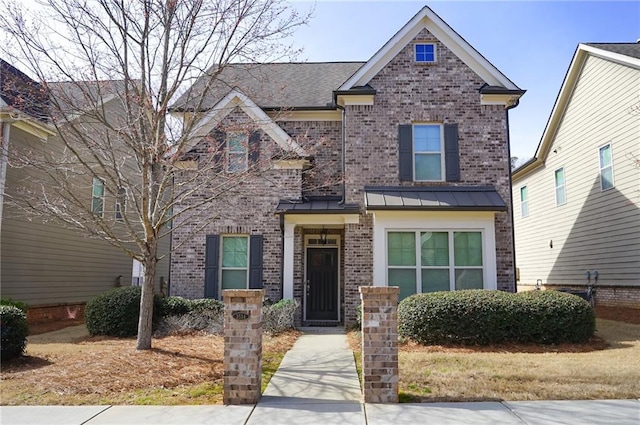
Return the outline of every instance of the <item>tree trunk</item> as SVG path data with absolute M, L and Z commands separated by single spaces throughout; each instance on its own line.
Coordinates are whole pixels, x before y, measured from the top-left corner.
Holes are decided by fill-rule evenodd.
M 136 350 L 146 350 L 151 349 L 152 343 L 152 325 L 154 301 L 154 281 L 156 272 L 157 258 L 157 244 L 154 240 L 150 245 L 143 262 L 145 267 L 144 282 L 142 288 L 137 340 Z

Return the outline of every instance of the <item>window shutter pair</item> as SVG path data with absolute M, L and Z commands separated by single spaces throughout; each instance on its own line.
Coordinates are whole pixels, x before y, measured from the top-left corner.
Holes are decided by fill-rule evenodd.
M 215 129 L 213 133 L 215 151 L 214 152 L 214 169 L 217 174 L 224 170 L 224 157 L 226 146 L 226 132 L 216 129 Z M 260 154 L 260 131 L 255 131 L 250 134 L 248 141 L 248 157 L 249 167 L 254 166 L 258 163 Z
M 444 144 L 445 166 L 445 173 L 446 181 L 460 181 L 460 175 L 458 139 L 458 124 L 444 124 Z M 412 125 L 399 125 L 399 148 L 398 152 L 399 156 L 399 181 L 413 181 L 413 166 L 414 162 L 413 155 L 413 144 Z
M 206 239 L 205 256 L 205 277 L 204 298 L 209 298 L 220 299 L 219 288 L 219 272 L 220 250 L 220 235 L 207 235 Z M 248 269 L 249 277 L 249 289 L 260 289 L 264 286 L 262 285 L 263 273 L 263 235 L 249 235 L 249 265 Z

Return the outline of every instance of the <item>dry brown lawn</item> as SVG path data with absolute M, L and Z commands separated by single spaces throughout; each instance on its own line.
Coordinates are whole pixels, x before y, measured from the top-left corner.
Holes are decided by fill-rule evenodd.
M 482 347 L 421 346 L 413 343 L 401 344 L 399 349 L 400 385 L 401 401 L 423 402 L 442 401 L 530 400 L 565 399 L 627 399 L 640 397 L 640 325 L 607 320 L 597 319 L 597 337 L 587 344 L 578 345 L 566 344 L 557 346 L 509 345 Z M 358 335 L 352 333 L 350 340 L 355 351 L 359 351 Z
M 56 405 L 106 404 L 205 404 L 222 402 L 223 338 L 219 336 L 197 334 L 154 339 L 152 351 L 135 351 L 135 340 L 99 337 L 87 338 L 85 328 L 81 326 L 30 337 L 25 356 L 2 366 L 0 387 L 1 405 L 51 404 Z M 277 337 L 265 336 L 263 342 L 263 382 L 274 373 L 282 358 L 298 337 L 298 333 L 291 332 Z

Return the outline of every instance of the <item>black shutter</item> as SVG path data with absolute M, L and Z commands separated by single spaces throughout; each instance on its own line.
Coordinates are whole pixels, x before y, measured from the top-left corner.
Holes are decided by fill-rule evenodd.
M 262 283 L 263 273 L 263 235 L 251 235 L 249 244 L 250 248 L 249 263 L 249 289 L 262 289 L 263 285 Z
M 254 166 L 258 163 L 259 159 L 260 149 L 260 132 L 256 131 L 250 134 L 248 142 L 248 150 L 249 166 Z
M 218 291 L 219 261 L 219 243 L 220 239 L 218 235 L 207 235 L 206 238 L 205 263 L 205 277 L 204 298 L 220 299 Z
M 214 172 L 219 173 L 224 170 L 224 155 L 226 147 L 226 133 L 216 128 L 213 133 L 213 147 L 214 151 L 213 162 L 214 160 L 213 166 Z
M 412 147 L 413 143 L 412 138 L 412 125 L 399 125 L 398 146 L 399 146 L 398 155 L 399 161 L 398 165 L 399 169 L 399 181 L 413 181 L 413 151 Z
M 458 124 L 444 124 L 445 153 L 446 181 L 460 181 L 459 151 L 458 142 Z

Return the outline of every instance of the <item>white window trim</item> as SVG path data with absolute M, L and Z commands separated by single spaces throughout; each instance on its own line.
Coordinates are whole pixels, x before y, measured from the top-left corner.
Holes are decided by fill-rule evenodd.
M 249 136 L 244 132 L 230 132 L 227 134 L 226 147 L 226 160 L 227 158 L 226 167 L 226 172 L 233 174 L 241 173 L 247 171 L 249 164 Z M 241 153 L 245 154 L 244 155 L 245 165 L 244 169 L 240 170 L 230 170 L 231 158 L 231 154 L 237 155 Z M 238 151 L 231 151 L 229 141 L 234 137 L 242 138 L 243 150 L 242 152 Z
M 613 164 L 613 153 L 612 149 L 611 142 L 599 147 L 598 152 L 599 175 L 600 179 L 600 187 L 601 191 L 607 191 L 615 188 L 615 176 Z M 603 188 L 603 181 L 602 174 L 604 169 L 611 168 L 612 186 L 608 188 Z M 605 148 L 608 147 L 610 152 L 611 162 L 609 166 L 603 167 L 600 160 L 601 158 L 601 150 Z
M 124 221 L 124 214 L 126 214 L 126 202 L 128 193 L 126 187 L 121 187 L 117 189 L 115 203 L 114 217 L 116 221 Z M 124 197 L 122 199 L 120 193 L 122 189 Z M 119 202 L 122 200 L 124 202 Z M 117 216 L 120 215 L 120 217 Z
M 220 245 L 219 248 L 219 272 L 218 284 L 219 294 L 222 294 L 223 288 L 223 271 L 230 270 L 246 270 L 246 278 L 244 290 L 249 288 L 250 260 L 250 238 L 248 234 L 221 234 L 219 240 Z M 247 262 L 245 268 L 239 267 L 223 267 L 223 259 L 224 251 L 223 253 L 224 239 L 226 237 L 244 237 L 247 241 Z
M 529 201 L 528 186 L 524 185 L 520 187 L 520 195 L 521 217 L 524 218 L 529 217 L 528 199 Z M 523 200 L 522 197 L 523 189 L 526 195 L 526 200 Z
M 387 266 L 388 262 L 387 253 L 387 232 L 394 231 L 481 231 L 483 236 L 483 269 L 484 289 L 497 289 L 497 270 L 495 236 L 494 212 L 430 212 L 408 211 L 375 211 L 374 216 L 373 247 L 374 251 L 373 266 L 373 286 L 388 286 Z
M 413 55 L 413 62 L 417 64 L 433 64 L 437 62 L 437 48 L 436 43 L 432 42 L 417 42 L 414 44 Z M 419 46 L 420 45 L 429 45 L 433 46 L 433 53 L 434 57 L 433 61 L 418 61 L 417 58 L 417 46 Z
M 445 156 L 444 126 L 443 123 L 426 122 L 420 123 L 412 123 L 412 160 L 413 182 L 439 182 L 446 181 Z M 441 175 L 439 180 L 418 180 L 416 177 L 416 155 L 422 155 L 435 154 L 435 152 L 416 152 L 415 149 L 414 139 L 415 135 L 415 126 L 438 126 L 440 133 L 440 165 Z
M 91 192 L 91 212 L 96 215 L 100 217 L 104 217 L 105 204 L 106 184 L 105 180 L 101 178 L 97 177 L 93 177 L 92 181 Z M 94 211 L 94 199 L 102 199 L 102 206 L 101 210 L 99 214 Z M 100 181 L 102 184 L 102 196 L 97 196 L 93 193 L 96 185 L 96 181 Z
M 554 178 L 554 194 L 556 202 L 556 206 L 561 206 L 566 204 L 567 202 L 566 173 L 564 166 L 556 169 L 555 169 L 553 174 Z M 562 170 L 563 178 L 564 182 L 561 186 L 557 184 L 556 173 L 561 170 Z M 559 202 L 558 195 L 558 188 L 559 188 L 562 187 L 563 189 L 564 194 L 564 198 L 563 202 Z

